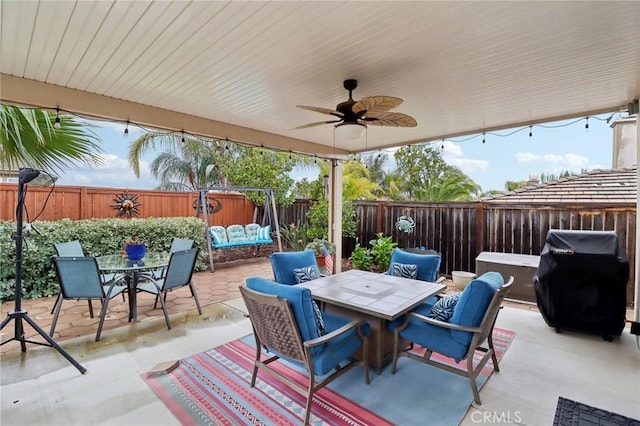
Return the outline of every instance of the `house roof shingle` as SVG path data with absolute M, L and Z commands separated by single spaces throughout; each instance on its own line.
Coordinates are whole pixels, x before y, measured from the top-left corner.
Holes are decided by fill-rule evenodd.
M 621 204 L 636 203 L 637 197 L 637 166 L 631 168 L 611 169 L 596 169 L 580 175 L 575 175 L 549 182 L 524 186 L 515 190 L 492 196 L 482 198 L 482 201 L 492 203 L 536 203 L 555 204 L 559 203 L 586 204 L 596 203 L 605 204 Z

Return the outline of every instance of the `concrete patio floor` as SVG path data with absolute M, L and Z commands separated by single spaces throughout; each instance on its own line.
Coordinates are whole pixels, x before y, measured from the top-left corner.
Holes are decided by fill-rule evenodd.
M 173 329 L 168 331 L 160 309 L 152 309 L 153 296 L 141 295 L 138 308 L 139 322 L 127 323 L 127 306 L 119 297 L 113 300 L 100 342 L 94 342 L 97 319 L 89 320 L 86 302 L 65 302 L 55 337 L 57 342 L 89 371 L 83 375 L 52 348 L 28 344 L 26 353 L 21 353 L 19 342 L 10 342 L 2 346 L 0 400 L 2 425 L 178 425 L 178 421 L 140 378 L 140 374 L 160 363 L 194 354 L 250 333 L 251 327 L 237 289 L 248 276 L 272 277 L 271 269 L 267 259 L 260 258 L 216 266 L 216 273 L 203 272 L 193 276 L 204 313 L 198 316 L 187 288 L 169 296 Z M 535 425 L 552 425 L 558 396 L 589 404 L 630 417 L 640 418 L 640 351 L 627 326 L 620 337 L 609 343 L 597 336 L 569 333 L 555 333 L 532 306 L 509 303 L 499 314 L 497 327 L 516 331 L 516 336 L 500 365 L 501 372 L 493 374 L 481 391 L 482 405 L 470 407 L 461 425 L 508 423 Z M 55 298 L 47 303 L 43 300 L 26 302 L 22 305 L 46 332 L 51 322 L 50 310 Z M 2 332 L 2 342 L 9 338 L 14 330 L 8 325 Z M 419 424 L 438 425 L 437 419 L 425 419 Z M 1 314 L 3 318 L 13 305 L 3 304 Z

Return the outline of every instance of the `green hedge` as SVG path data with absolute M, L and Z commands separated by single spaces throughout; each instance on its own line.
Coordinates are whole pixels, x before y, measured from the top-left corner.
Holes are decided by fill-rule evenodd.
M 148 251 L 168 251 L 174 237 L 191 238 L 201 250 L 196 267 L 196 271 L 205 270 L 208 253 L 205 232 L 205 223 L 199 218 L 176 217 L 172 218 L 127 219 L 93 219 L 74 221 L 68 219 L 50 222 L 34 222 L 31 232 L 23 231 L 22 293 L 24 298 L 31 299 L 58 294 L 59 289 L 52 261 L 55 252 L 53 243 L 75 240 L 79 240 L 87 256 L 98 256 L 117 253 L 123 249 L 123 240 L 137 237 L 147 242 Z M 13 300 L 15 291 L 15 240 L 16 222 L 0 220 L 0 301 Z

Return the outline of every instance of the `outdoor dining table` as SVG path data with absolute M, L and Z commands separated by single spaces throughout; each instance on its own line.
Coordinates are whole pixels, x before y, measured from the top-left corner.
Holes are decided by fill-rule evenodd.
M 379 375 L 382 367 L 392 359 L 393 335 L 387 329 L 388 322 L 399 318 L 417 306 L 425 300 L 441 292 L 446 289 L 446 285 L 359 270 L 351 270 L 337 274 L 324 277 L 296 285 L 310 289 L 314 299 L 322 302 L 326 311 L 353 318 L 359 318 L 367 320 L 373 330 L 370 337 L 369 354 L 370 364 L 376 368 Z
M 117 254 L 101 256 L 96 258 L 100 272 L 125 273 L 128 287 L 129 311 L 129 321 L 137 321 L 137 284 L 148 270 L 160 269 L 167 266 L 170 260 L 171 254 L 167 252 L 147 252 L 142 259 L 133 261 L 128 259 L 125 255 Z

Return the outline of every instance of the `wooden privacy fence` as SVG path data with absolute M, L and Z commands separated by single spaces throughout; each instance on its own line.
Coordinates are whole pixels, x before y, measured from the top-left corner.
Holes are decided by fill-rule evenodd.
M 604 230 L 615 231 L 630 263 L 630 278 L 627 285 L 627 300 L 632 303 L 633 297 L 635 266 L 636 204 L 612 205 L 518 205 L 481 202 L 448 202 L 444 203 L 424 202 L 396 202 L 378 201 L 374 202 L 354 202 L 358 224 L 357 239 L 362 246 L 369 247 L 369 241 L 375 238 L 378 232 L 391 237 L 401 248 L 423 247 L 437 250 L 442 256 L 441 272 L 450 275 L 453 270 L 475 271 L 475 258 L 483 251 L 540 255 L 549 229 L 592 230 Z M 279 214 L 281 224 L 297 223 L 298 219 L 304 217 L 310 206 L 309 200 L 295 202 L 290 208 L 280 209 Z M 406 233 L 396 229 L 395 225 L 399 216 L 410 216 L 415 222 L 414 232 Z M 348 257 L 356 243 L 343 238 L 343 257 Z
M 127 192 L 137 195 L 140 203 L 138 218 L 159 217 L 195 217 L 195 204 L 198 198 L 198 192 L 183 192 L 123 189 L 68 186 L 55 186 L 50 196 L 51 187 L 43 187 L 27 186 L 25 205 L 31 221 L 44 208 L 38 220 L 53 221 L 67 218 L 73 220 L 96 218 L 111 218 L 118 217 L 118 212 L 113 206 L 117 195 Z M 254 221 L 254 204 L 241 193 L 211 193 L 208 198 L 212 204 L 216 204 L 214 198 L 220 201 L 222 205 L 221 210 L 210 215 L 210 225 L 248 224 Z M 0 183 L 0 218 L 6 220 L 15 220 L 15 212 L 17 200 L 17 185 Z
M 402 247 L 424 247 L 433 249 L 442 254 L 441 272 L 450 275 L 453 270 L 475 271 L 475 259 L 481 251 L 486 251 L 540 255 L 549 229 L 594 230 L 614 230 L 630 262 L 630 278 L 627 288 L 628 302 L 633 299 L 635 266 L 636 204 L 601 205 L 575 205 L 563 204 L 549 205 L 531 204 L 527 205 L 484 202 L 376 202 L 354 202 L 357 218 L 357 239 L 343 239 L 343 257 L 349 257 L 357 240 L 366 248 L 379 232 L 394 239 Z M 44 208 L 38 220 L 82 219 L 117 217 L 117 210 L 112 207 L 118 194 L 124 193 L 128 189 L 56 186 L 49 197 L 49 189 L 29 186 L 25 202 L 31 221 Z M 130 194 L 137 194 L 141 203 L 139 217 L 187 217 L 195 215 L 194 205 L 198 196 L 198 192 L 176 192 L 141 190 L 130 190 Z M 222 209 L 210 215 L 210 225 L 248 224 L 254 221 L 254 204 L 241 193 L 217 193 L 208 195 L 211 201 L 215 198 L 222 202 Z M 306 222 L 311 200 L 299 200 L 286 208 L 277 208 L 280 225 Z M 0 183 L 0 219 L 15 220 L 17 185 Z M 409 234 L 395 228 L 399 216 L 409 216 L 415 221 L 415 229 Z

